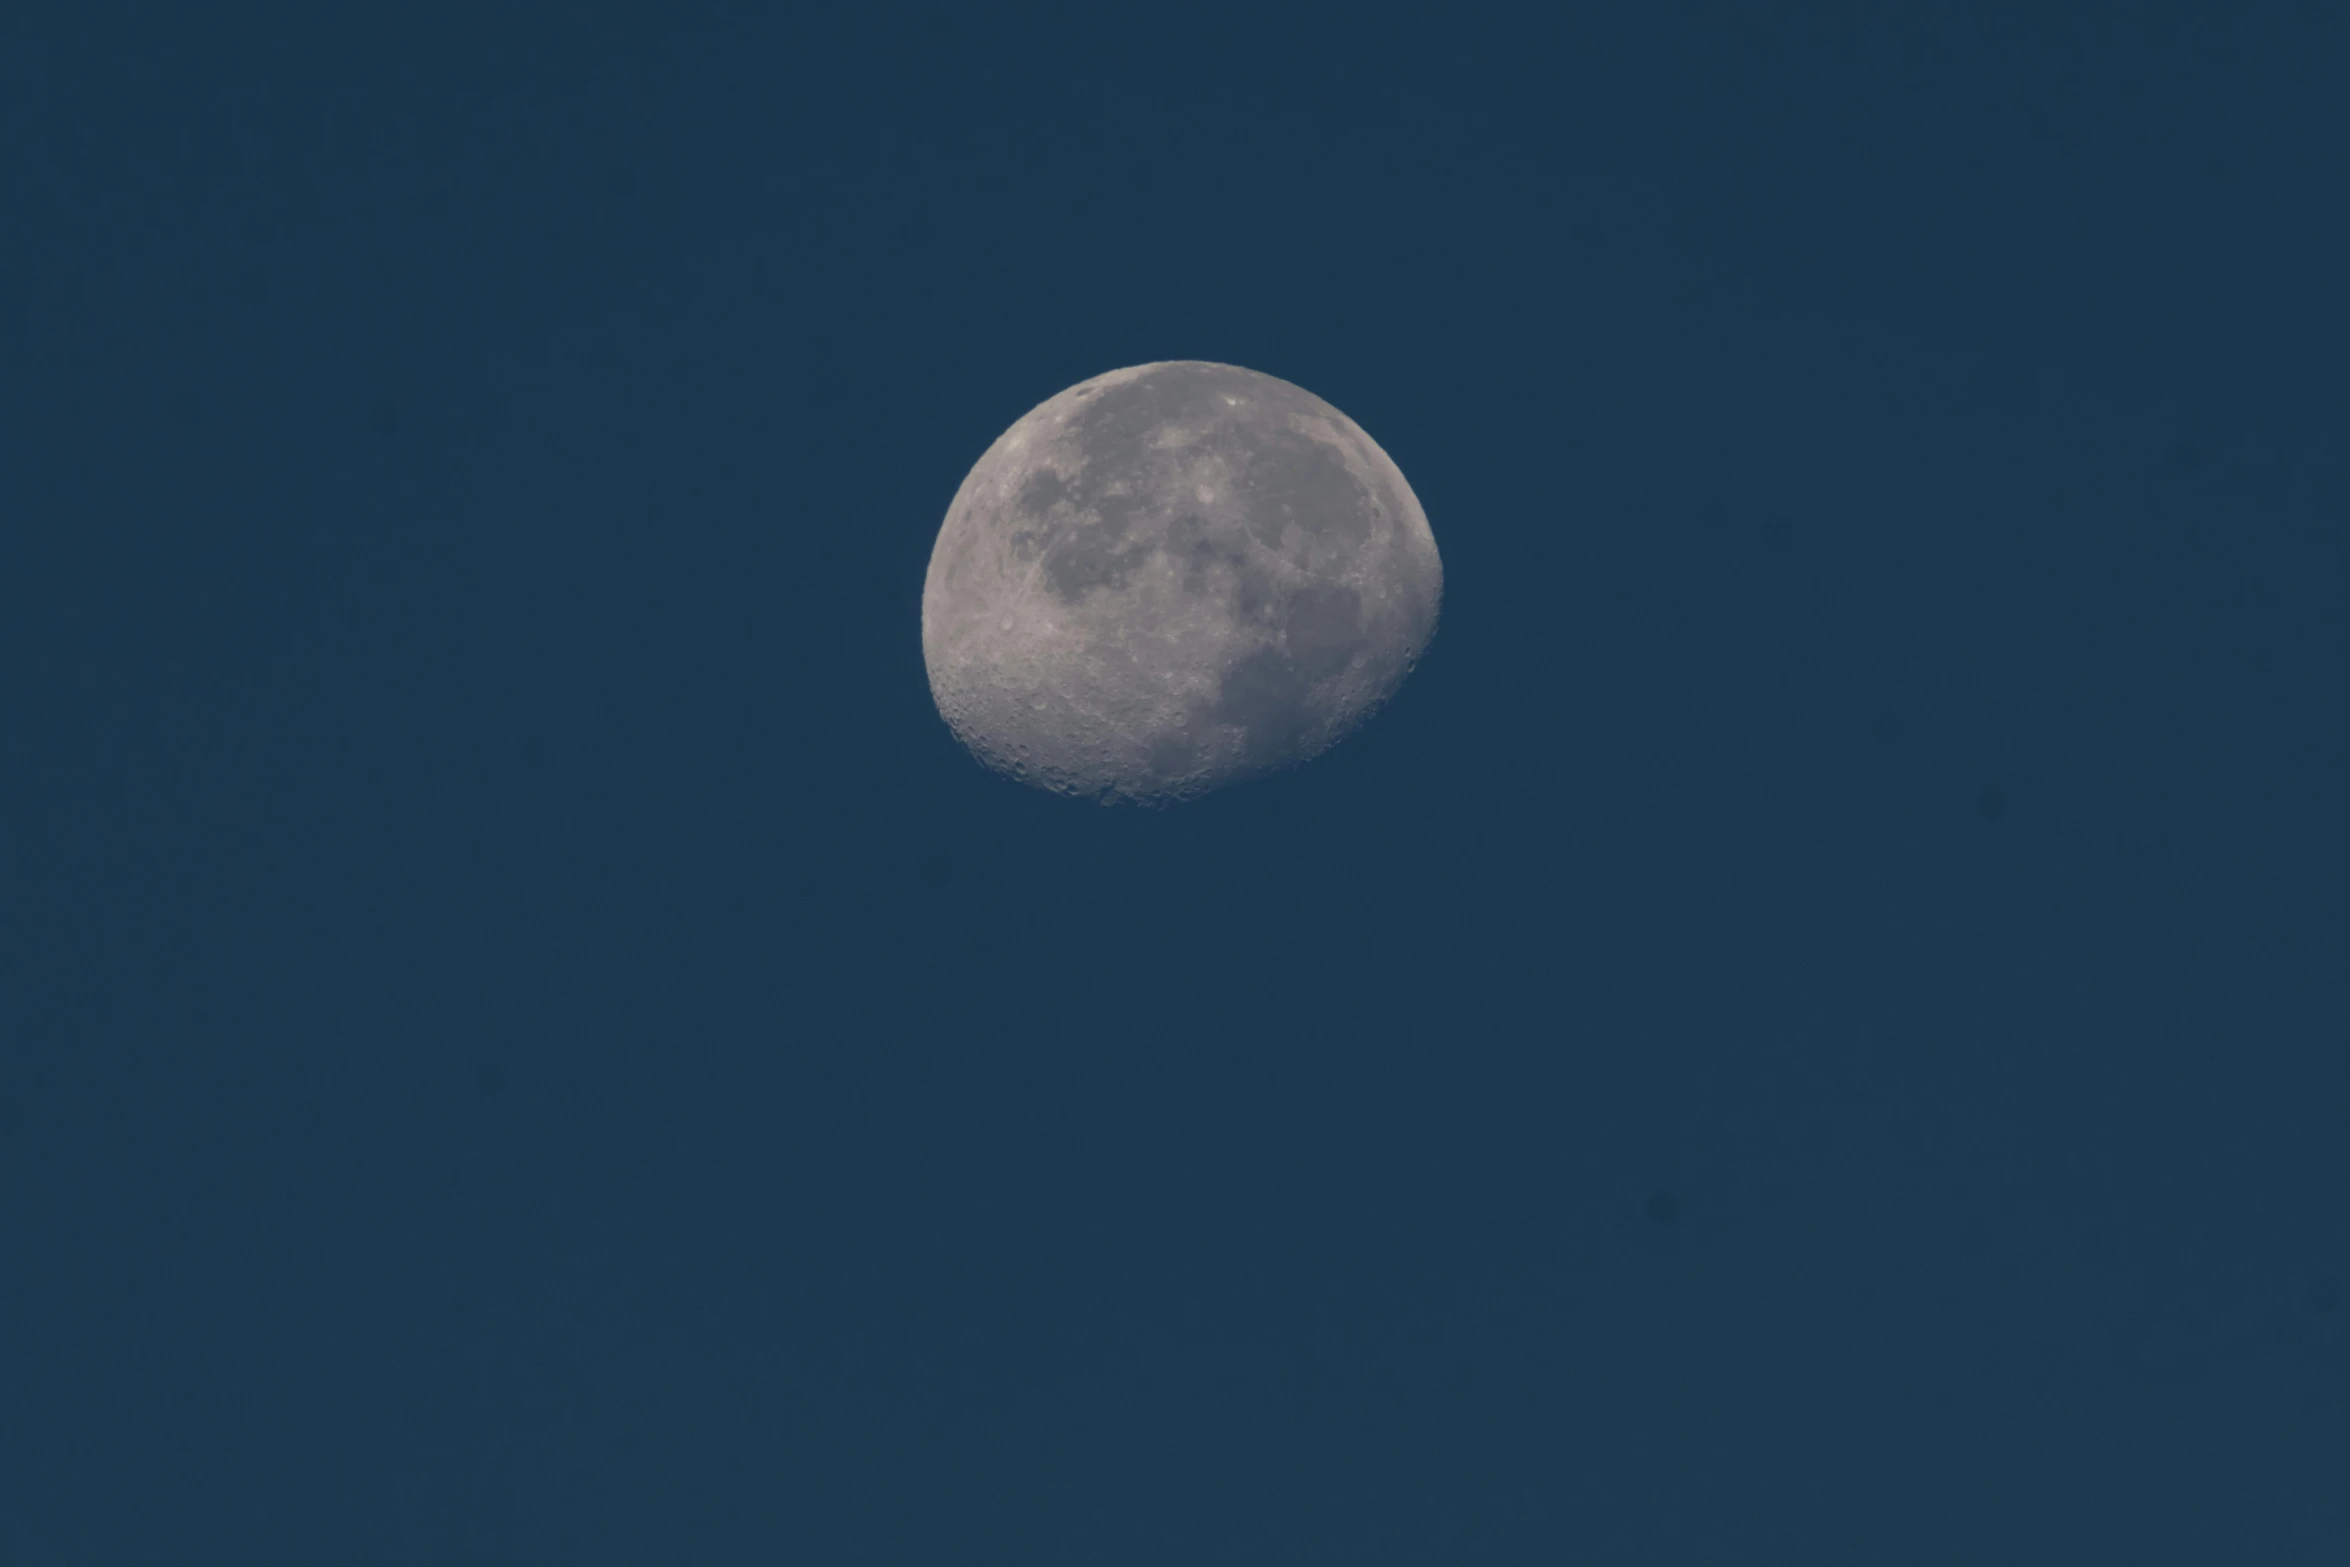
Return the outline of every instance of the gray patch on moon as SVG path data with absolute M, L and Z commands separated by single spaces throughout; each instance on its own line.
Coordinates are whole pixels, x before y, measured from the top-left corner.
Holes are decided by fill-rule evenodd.
M 923 600 L 923 646 L 934 698 L 953 732 L 988 766 L 1045 789 L 1110 802 L 1168 803 L 1311 758 L 1355 727 L 1396 691 L 1434 632 L 1441 595 L 1441 562 L 1420 505 L 1391 459 L 1345 415 L 1293 384 L 1234 366 L 1178 360 L 1113 371 L 1066 390 L 1028 413 L 989 448 L 959 488 L 933 550 Z

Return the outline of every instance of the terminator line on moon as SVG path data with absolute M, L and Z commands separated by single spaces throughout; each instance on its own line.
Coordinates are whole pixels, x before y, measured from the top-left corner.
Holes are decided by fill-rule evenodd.
M 934 699 L 951 730 L 988 767 L 1049 791 L 1109 803 L 1168 804 L 1314 757 L 1352 730 L 1395 693 L 1435 632 L 1443 582 L 1438 550 L 1418 500 L 1391 458 L 1345 415 L 1301 388 L 1246 368 L 1173 360 L 1110 371 L 1063 391 L 1028 413 L 993 443 L 958 488 L 932 552 L 922 604 L 923 650 Z

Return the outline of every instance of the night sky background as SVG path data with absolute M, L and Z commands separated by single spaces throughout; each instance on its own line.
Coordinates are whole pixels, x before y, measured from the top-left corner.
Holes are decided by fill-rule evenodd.
M 2329 3 L 1715 3 L 1436 10 L 1407 26 L 1344 7 L 719 5 L 354 8 L 75 0 L 0 19 L 0 1563 L 1332 1566 L 2350 1562 L 2350 224 L 2350 12 Z M 1295 381 L 1354 417 L 1410 477 L 1445 555 L 1445 616 L 1424 664 L 1374 723 L 1308 767 L 1155 814 L 1061 801 L 985 773 L 932 708 L 917 627 L 927 552 L 962 474 L 1022 412 L 1103 369 L 1169 357 L 1226 360 Z

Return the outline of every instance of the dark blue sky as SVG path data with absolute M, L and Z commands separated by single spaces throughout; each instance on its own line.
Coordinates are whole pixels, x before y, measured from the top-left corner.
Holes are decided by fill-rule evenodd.
M 0 21 L 0 1563 L 1058 1564 L 2336 1564 L 2350 1557 L 2350 413 L 2344 12 L 2318 4 L 1680 4 L 1441 15 L 1401 28 L 1338 9 L 668 5 L 569 12 L 78 3 Z M 1359 420 L 1412 479 L 1446 558 L 1445 621 L 1395 705 L 1310 767 L 1161 814 L 1082 807 L 995 779 L 959 749 L 929 703 L 916 618 L 928 547 L 962 473 L 1021 412 L 1102 369 L 1162 358 L 1222 359 L 1298 382 Z

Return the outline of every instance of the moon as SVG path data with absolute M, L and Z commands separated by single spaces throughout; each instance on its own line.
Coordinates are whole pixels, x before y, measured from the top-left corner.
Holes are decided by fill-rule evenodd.
M 1028 412 L 989 446 L 955 493 L 929 561 L 922 606 L 922 646 L 932 695 L 949 728 L 986 767 L 1042 789 L 1108 804 L 1168 805 L 1311 759 L 1352 731 L 1394 695 L 1433 637 L 1443 589 L 1440 557 L 1418 498 L 1388 455 L 1345 414 L 1296 385 L 1249 369 L 1201 361 L 1165 361 L 1109 371 L 1067 389 Z

